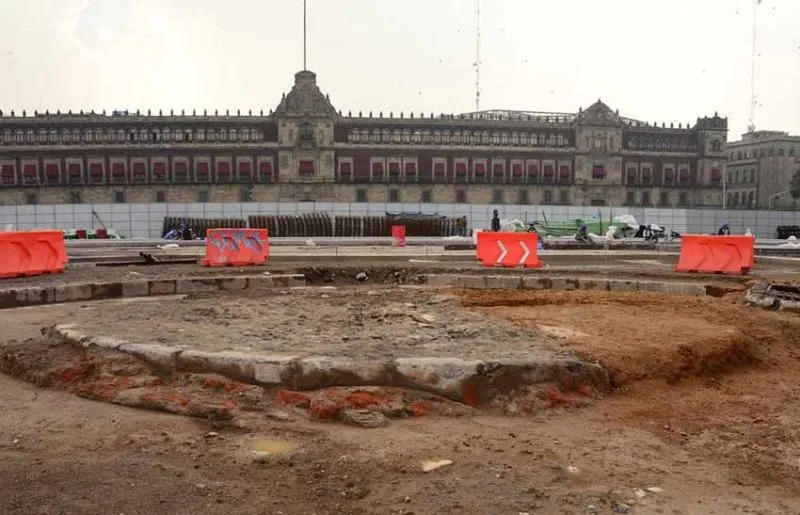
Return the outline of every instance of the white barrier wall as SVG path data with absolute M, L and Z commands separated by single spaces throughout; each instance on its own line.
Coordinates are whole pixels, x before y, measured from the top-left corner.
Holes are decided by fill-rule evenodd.
M 424 204 L 279 202 L 275 203 L 202 203 L 180 204 L 157 203 L 143 204 L 77 204 L 0 206 L 0 231 L 8 225 L 20 230 L 39 228 L 71 229 L 100 227 L 100 222 L 92 214 L 93 210 L 107 228 L 112 228 L 127 237 L 161 237 L 164 217 L 229 218 L 246 218 L 250 215 L 285 215 L 309 213 L 327 213 L 333 216 L 383 215 L 387 212 L 436 213 L 445 216 L 467 216 L 470 228 L 489 228 L 493 209 L 497 209 L 501 218 L 519 219 L 524 221 L 545 220 L 590 219 L 601 215 L 605 221 L 612 215 L 631 214 L 641 223 L 656 223 L 682 233 L 713 233 L 724 223 L 729 223 L 733 233 L 743 233 L 749 228 L 758 238 L 775 238 L 777 225 L 800 225 L 800 211 L 775 211 L 601 207 L 516 205 Z

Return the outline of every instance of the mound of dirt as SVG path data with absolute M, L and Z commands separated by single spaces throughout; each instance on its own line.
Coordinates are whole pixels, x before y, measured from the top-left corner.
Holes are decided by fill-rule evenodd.
M 674 383 L 686 377 L 714 377 L 741 369 L 771 364 L 793 353 L 800 334 L 800 317 L 752 309 L 744 305 L 742 292 L 721 297 L 695 297 L 653 293 L 494 291 L 461 291 L 460 295 L 463 305 L 518 325 L 541 330 L 546 327 L 549 334 L 558 334 L 557 343 L 561 348 L 573 351 L 586 359 L 597 360 L 610 371 L 614 386 L 622 386 L 634 381 L 650 378 L 659 378 Z

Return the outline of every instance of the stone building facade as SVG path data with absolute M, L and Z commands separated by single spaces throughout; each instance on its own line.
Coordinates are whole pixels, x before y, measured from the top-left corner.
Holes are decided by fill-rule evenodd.
M 600 101 L 575 113 L 491 111 L 453 115 L 441 114 L 338 112 L 317 85 L 315 73 L 304 71 L 296 73 L 294 86 L 272 113 L 244 113 L 66 113 L 0 113 L 0 204 L 148 202 L 311 201 L 572 205 L 691 206 L 720 206 L 726 157 L 727 120 L 718 116 L 698 118 L 694 125 L 658 125 L 624 118 Z
M 786 208 L 796 205 L 790 193 L 792 176 L 800 170 L 800 136 L 791 136 L 787 132 L 773 131 L 755 131 L 744 134 L 741 140 L 729 143 L 727 148 L 728 154 L 725 185 L 726 207 L 734 208 L 757 209 Z

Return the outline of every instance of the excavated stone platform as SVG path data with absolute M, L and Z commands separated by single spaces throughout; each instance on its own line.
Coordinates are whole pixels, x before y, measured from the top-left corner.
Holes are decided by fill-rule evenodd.
M 137 343 L 117 338 L 86 334 L 69 324 L 55 325 L 46 332 L 48 337 L 90 350 L 126 354 L 141 360 L 163 375 L 187 373 L 219 375 L 238 382 L 270 388 L 278 387 L 288 390 L 313 390 L 336 387 L 373 386 L 401 387 L 428 392 L 473 406 L 507 403 L 517 398 L 550 397 L 573 393 L 588 397 L 609 392 L 611 385 L 608 372 L 600 365 L 568 357 L 540 357 L 529 359 L 464 359 L 457 357 L 403 357 L 364 360 L 353 357 L 267 355 L 258 353 L 226 351 L 214 352 L 154 343 Z

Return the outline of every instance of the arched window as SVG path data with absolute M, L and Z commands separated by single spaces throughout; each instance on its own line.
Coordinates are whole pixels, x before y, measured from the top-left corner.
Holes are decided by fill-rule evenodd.
M 431 133 L 429 130 L 425 130 L 424 132 L 423 130 L 422 142 L 425 144 L 430 144 L 431 142 Z
M 722 151 L 721 150 L 721 142 L 718 140 L 714 140 L 712 143 L 712 150 L 716 152 Z
M 12 141 L 12 132 L 7 129 L 3 131 L 3 139 L 4 143 L 11 143 Z
M 382 132 L 382 142 L 385 143 L 390 143 L 390 134 L 389 130 L 385 129 Z
M 120 142 L 124 142 L 126 138 L 125 137 L 125 131 L 122 129 L 118 129 L 117 132 L 117 141 Z
M 543 134 L 539 134 L 538 139 L 538 145 L 541 146 L 546 146 L 546 135 L 542 133 Z
M 453 136 L 452 140 L 454 144 L 460 144 L 461 142 L 461 132 L 457 131 L 456 130 L 453 134 Z
M 58 131 L 54 129 L 53 129 L 49 131 L 49 142 L 54 144 L 58 142 Z
M 165 141 L 166 142 L 171 140 L 171 132 L 169 128 L 163 128 L 161 132 L 161 141 Z
M 442 143 L 444 144 L 448 144 L 450 143 L 451 135 L 451 131 L 449 130 L 445 130 L 442 134 Z
M 362 130 L 361 133 L 361 141 L 364 143 L 368 143 L 369 141 L 369 131 L 367 130 Z
M 393 142 L 398 144 L 402 142 L 402 133 L 399 129 L 395 129 L 393 132 Z
M 139 132 L 139 141 L 145 142 L 149 140 L 150 138 L 148 137 L 149 135 L 147 130 L 142 128 Z
M 173 140 L 178 142 L 182 141 L 183 137 L 183 132 L 179 129 L 175 129 L 177 130 L 172 131 L 172 134 Z
M 501 135 L 500 142 L 503 146 L 508 145 L 509 141 L 509 135 L 507 132 L 503 132 Z
M 416 129 L 413 133 L 412 142 L 416 144 L 420 143 L 421 141 L 421 131 L 417 130 Z
M 433 143 L 436 144 L 440 144 L 441 142 L 441 132 L 439 131 L 434 131 L 433 134 Z
M 500 144 L 500 134 L 496 132 L 494 132 L 493 134 L 492 132 L 491 142 L 493 145 L 497 145 Z
M 488 131 L 483 131 L 482 135 L 481 136 L 481 143 L 487 145 L 490 143 L 490 136 Z
M 527 133 L 523 133 L 525 132 L 521 133 L 520 132 L 519 139 L 520 145 L 527 145 L 528 143 L 528 137 Z
M 205 141 L 205 130 L 203 129 L 197 129 L 197 141 Z
M 71 132 L 67 129 L 65 129 L 61 131 L 61 143 L 63 144 L 67 144 L 70 142 L 70 138 Z
M 98 142 L 103 142 L 104 140 L 104 132 L 101 128 L 97 128 L 96 130 L 95 128 L 95 140 Z
M 236 141 L 237 139 L 237 134 L 235 129 L 230 129 L 228 132 L 228 136 L 230 141 Z
M 217 131 L 212 131 L 212 138 L 216 138 L 220 141 L 226 141 L 227 139 L 227 131 L 224 129 L 219 129 L 218 134 Z
M 29 129 L 26 133 L 26 142 L 31 144 L 35 142 L 35 138 L 34 131 Z
M 38 143 L 43 144 L 47 142 L 47 131 L 44 129 L 42 129 L 38 131 Z
M 193 135 L 191 130 L 186 130 L 184 133 L 184 140 L 191 143 Z
M 25 136 L 23 131 L 21 130 L 17 130 L 16 133 L 16 141 L 19 143 L 23 143 L 24 141 Z
M 513 132 L 511 135 L 511 144 L 515 146 L 519 145 L 520 144 L 519 135 L 517 132 Z
M 410 130 L 407 129 L 403 131 L 403 143 L 407 143 L 406 144 L 410 143 L 411 139 L 411 134 Z

